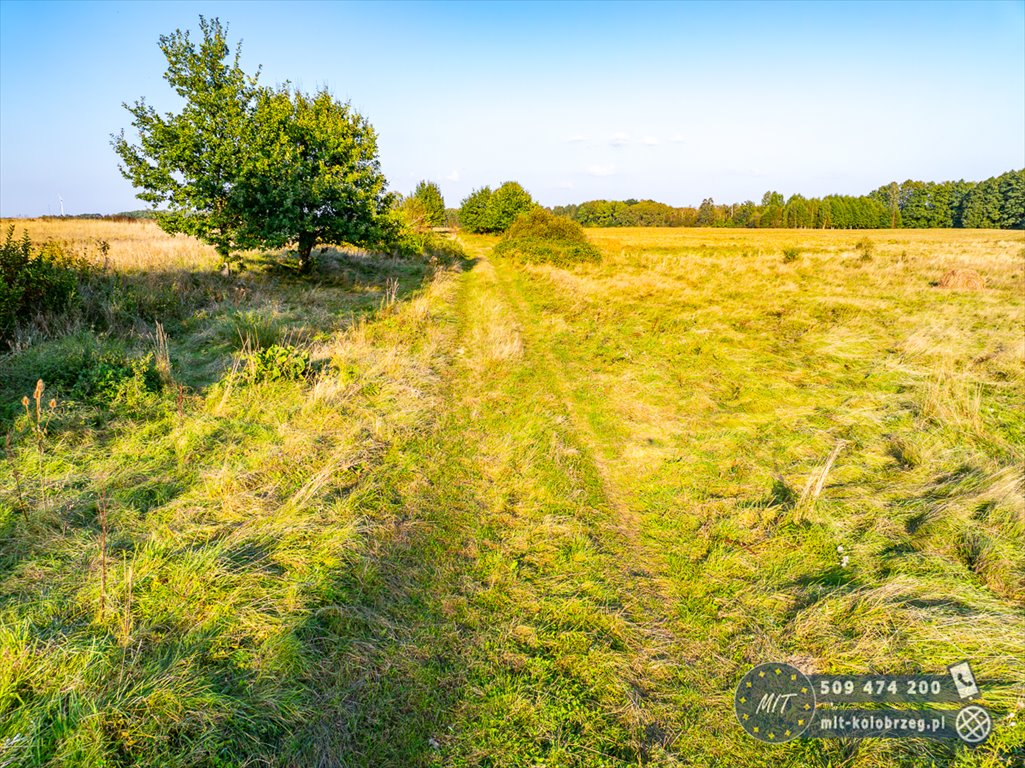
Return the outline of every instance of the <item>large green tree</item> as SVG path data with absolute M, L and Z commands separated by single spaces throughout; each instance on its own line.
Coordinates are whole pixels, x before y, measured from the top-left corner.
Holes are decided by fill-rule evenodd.
M 227 42 L 226 29 L 218 20 L 200 17 L 201 42 L 193 42 L 188 31 L 159 37 L 159 46 L 169 64 L 163 77 L 185 102 L 181 112 L 160 114 L 143 99 L 124 105 L 132 116 L 132 124 L 139 134 L 139 144 L 131 144 L 122 132 L 113 137 L 113 146 L 120 159 L 121 174 L 140 190 L 137 197 L 161 209 L 156 212 L 156 219 L 165 232 L 190 234 L 214 246 L 227 267 L 232 253 L 255 244 L 243 233 L 246 211 L 240 207 L 235 193 L 239 169 L 251 164 L 252 119 L 259 91 L 256 76 L 248 77 L 239 66 L 240 48 L 236 48 L 233 57 Z
M 368 247 L 386 244 L 394 234 L 394 220 L 387 215 L 393 198 L 386 192 L 386 180 L 379 165 L 376 133 L 368 120 L 324 90 L 308 95 L 288 87 L 261 91 L 254 116 L 255 159 L 239 172 L 238 195 L 247 213 L 242 229 L 248 238 L 269 247 L 295 246 L 301 272 L 308 272 L 312 265 L 312 249 L 320 243 L 342 243 Z
M 142 99 L 129 107 L 140 142 L 132 145 L 121 132 L 113 141 L 124 174 L 140 191 L 138 197 L 162 208 L 156 218 L 165 231 L 189 233 L 215 246 L 227 266 L 244 248 L 295 246 L 302 272 L 310 270 L 312 249 L 323 242 L 373 246 L 391 239 L 395 231 L 394 220 L 386 215 L 391 202 L 377 156 L 376 134 L 366 119 L 322 90 L 309 96 L 287 86 L 274 89 L 258 86 L 256 77 L 248 77 L 239 66 L 239 48 L 231 58 L 225 28 L 216 20 L 199 19 L 203 40 L 194 44 L 187 31 L 161 37 L 160 46 L 169 64 L 165 77 L 185 103 L 180 113 L 160 115 Z
M 533 208 L 537 204 L 518 182 L 506 182 L 493 192 L 488 186 L 473 191 L 462 203 L 459 215 L 461 226 L 472 233 L 504 232 L 518 215 Z
M 535 203 L 529 194 L 519 183 L 510 181 L 502 184 L 492 195 L 488 203 L 487 219 L 489 232 L 504 232 L 519 215 L 533 208 Z

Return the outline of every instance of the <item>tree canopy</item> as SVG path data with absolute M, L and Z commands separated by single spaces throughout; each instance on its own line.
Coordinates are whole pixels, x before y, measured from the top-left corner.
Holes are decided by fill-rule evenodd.
M 376 134 L 370 123 L 347 104 L 338 103 L 325 89 L 310 96 L 286 87 L 261 91 L 253 121 L 257 134 L 256 157 L 238 173 L 238 194 L 246 212 L 243 229 L 248 239 L 269 247 L 296 246 L 302 272 L 310 269 L 312 248 L 321 242 L 373 246 L 387 241 L 393 234 L 392 220 L 386 216 L 392 199 L 386 192 L 386 181 L 379 164 Z
M 459 216 L 461 226 L 468 231 L 477 233 L 504 232 L 520 214 L 528 211 L 536 205 L 528 192 L 519 183 L 510 181 L 504 183 L 494 192 L 487 186 L 475 190 L 462 201 Z
M 203 39 L 198 45 L 182 30 L 160 37 L 158 45 L 169 63 L 164 78 L 185 103 L 180 113 L 161 115 L 142 98 L 132 105 L 125 104 L 140 139 L 138 146 L 128 142 L 123 131 L 112 142 L 121 160 L 120 171 L 140 191 L 137 196 L 155 207 L 164 203 L 166 208 L 157 212 L 157 221 L 166 232 L 190 234 L 213 245 L 226 263 L 231 252 L 251 245 L 241 232 L 245 213 L 233 193 L 239 168 L 246 165 L 250 146 L 249 128 L 258 90 L 257 76 L 249 78 L 239 66 L 240 48 L 231 56 L 224 27 L 216 20 L 199 19 Z
M 142 99 L 127 107 L 140 143 L 129 143 L 123 132 L 112 139 L 122 174 L 140 191 L 137 195 L 157 208 L 157 222 L 168 232 L 190 234 L 214 246 L 227 266 L 238 257 L 240 249 L 295 245 L 303 272 L 310 268 L 312 248 L 322 242 L 374 246 L 394 235 L 394 222 L 386 215 L 391 203 L 378 159 L 376 135 L 370 123 L 347 104 L 338 103 L 325 89 L 309 96 L 287 86 L 272 89 L 258 85 L 258 76 L 249 77 L 240 68 L 240 47 L 231 55 L 225 27 L 217 20 L 200 17 L 201 42 L 195 43 L 187 30 L 160 37 L 160 48 L 169 63 L 164 77 L 185 103 L 180 113 L 159 114 Z
M 446 219 L 444 199 L 438 184 L 432 181 L 422 180 L 417 185 L 412 196 L 422 210 L 426 225 L 434 227 L 444 225 Z

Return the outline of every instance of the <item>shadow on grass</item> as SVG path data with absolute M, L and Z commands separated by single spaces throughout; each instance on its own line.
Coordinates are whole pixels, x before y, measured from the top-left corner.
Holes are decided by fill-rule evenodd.
M 154 686 L 172 668 L 186 692 L 207 691 L 212 705 L 205 715 L 169 725 L 142 711 L 102 676 L 74 696 L 83 700 L 72 708 L 58 691 L 25 692 L 21 705 L 32 733 L 53 735 L 33 742 L 38 765 L 54 757 L 88 718 L 104 733 L 120 765 L 179 765 L 188 753 L 226 765 L 419 765 L 431 762 L 465 681 L 465 641 L 450 609 L 460 590 L 460 520 L 475 515 L 474 499 L 445 477 L 445 455 L 434 434 L 419 434 L 376 457 L 342 500 L 356 518 L 370 521 L 365 545 L 338 568 L 281 640 L 280 659 L 264 669 L 264 650 L 248 649 L 252 663 L 240 662 L 245 649 L 225 654 L 225 639 L 208 628 L 194 631 L 151 622 L 127 648 L 119 648 L 113 635 L 96 632 L 71 600 L 81 585 L 75 575 L 90 567 L 99 533 L 95 487 L 66 487 L 72 498 L 52 499 L 47 510 L 19 509 L 1 521 L 0 609 L 30 612 L 36 589 L 48 590 L 55 608 L 31 623 L 35 640 L 91 645 L 98 661 L 127 671 L 131 685 Z M 47 338 L 7 358 L 0 380 L 0 393 L 7 397 L 34 383 L 43 364 L 70 365 L 69 348 L 85 337 L 98 347 L 142 355 L 153 348 L 149 328 L 158 318 L 168 332 L 174 376 L 197 392 L 217 381 L 248 333 L 249 343 L 311 343 L 378 309 L 383 301 L 400 302 L 412 297 L 431 277 L 432 265 L 358 254 L 334 254 L 313 279 L 297 278 L 275 263 L 260 265 L 239 277 L 172 271 L 123 277 L 132 308 L 107 308 L 111 322 L 104 331 L 72 327 L 72 336 Z M 198 543 L 181 557 L 214 556 L 229 580 L 233 574 L 258 572 L 267 579 L 282 578 L 274 541 L 228 543 L 219 535 Z M 191 477 L 151 476 L 174 467 L 159 461 L 119 481 L 118 501 L 139 512 L 171 501 Z M 104 413 L 69 424 L 96 451 L 105 452 L 120 432 L 145 423 L 145 413 L 126 414 L 99 404 L 68 401 L 67 409 Z M 113 534 L 109 551 L 118 561 L 146 542 Z M 26 582 L 23 569 L 45 555 L 48 572 Z M 60 387 L 71 388 L 73 370 L 62 383 L 56 375 L 48 392 L 65 399 Z M 127 744 L 122 732 L 144 733 Z M 139 583 L 142 593 L 162 587 Z

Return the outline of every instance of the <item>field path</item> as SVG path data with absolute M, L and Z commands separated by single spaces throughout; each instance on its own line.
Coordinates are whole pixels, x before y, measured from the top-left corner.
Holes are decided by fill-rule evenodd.
M 464 663 L 470 671 L 446 738 L 440 739 L 442 763 L 474 762 L 489 756 L 501 765 L 531 765 L 540 758 L 556 765 L 678 764 L 687 730 L 709 706 L 728 707 L 708 666 L 716 651 L 700 628 L 688 625 L 666 574 L 667 566 L 643 535 L 641 520 L 621 494 L 602 455 L 606 451 L 571 396 L 568 375 L 545 342 L 543 327 L 515 283 L 510 266 L 490 259 L 482 247 L 472 268 L 463 275 L 457 309 L 457 347 L 445 386 L 451 410 L 442 419 L 437 440 L 459 464 L 462 476 L 441 478 L 473 491 L 482 516 L 467 536 L 476 557 L 462 620 L 475 629 Z

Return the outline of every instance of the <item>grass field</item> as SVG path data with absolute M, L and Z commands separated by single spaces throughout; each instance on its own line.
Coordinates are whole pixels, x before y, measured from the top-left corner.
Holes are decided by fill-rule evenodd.
M 17 351 L 0 358 L 0 417 L 11 438 L 0 466 L 0 766 L 1010 766 L 1025 764 L 1025 238 L 1020 231 L 767 231 L 635 229 L 589 230 L 605 259 L 567 270 L 492 257 L 493 237 L 462 237 L 469 258 L 450 265 L 331 251 L 317 281 L 298 280 L 266 258 L 236 278 L 218 275 L 212 250 L 141 224 L 25 222 L 31 237 L 67 240 L 117 270 L 120 288 L 101 328 L 76 318 L 31 326 Z M 996 723 L 993 736 L 979 748 L 924 740 L 800 740 L 770 748 L 745 736 L 732 714 L 733 688 L 750 666 L 784 660 L 809 673 L 935 673 L 970 658 Z M 297 378 L 245 375 L 255 350 L 292 346 L 309 355 L 307 371 Z M 951 268 L 973 268 L 986 279 L 978 291 L 940 287 Z M 41 424 L 19 404 L 43 378 Z

